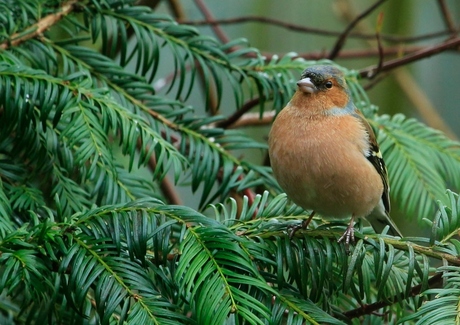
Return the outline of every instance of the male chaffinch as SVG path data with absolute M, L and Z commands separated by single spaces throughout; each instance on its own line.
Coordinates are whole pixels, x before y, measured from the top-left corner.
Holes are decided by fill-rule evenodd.
M 298 89 L 286 107 L 279 113 L 274 122 L 269 135 L 269 155 L 274 174 L 280 185 L 294 202 L 305 209 L 313 210 L 309 219 L 302 224 L 303 229 L 307 226 L 314 214 L 318 213 L 325 217 L 352 217 L 348 228 L 339 241 L 345 239 L 347 244 L 354 239 L 354 218 L 365 217 L 378 234 L 388 225 L 388 234 L 403 237 L 389 216 L 390 206 L 387 171 L 372 128 L 354 104 L 343 74 L 340 70 L 333 66 L 321 65 L 307 68 L 301 75 L 301 80 L 297 82 Z

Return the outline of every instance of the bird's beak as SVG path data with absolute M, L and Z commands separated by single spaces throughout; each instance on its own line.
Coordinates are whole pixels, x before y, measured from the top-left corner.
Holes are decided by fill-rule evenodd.
M 311 78 L 306 78 L 299 80 L 297 83 L 297 85 L 302 92 L 308 93 L 312 94 L 316 92 L 317 90 L 316 86 L 314 85 L 310 79 Z

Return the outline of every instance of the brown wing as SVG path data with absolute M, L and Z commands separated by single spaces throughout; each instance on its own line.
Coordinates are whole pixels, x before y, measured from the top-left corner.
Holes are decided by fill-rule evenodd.
M 370 153 L 366 157 L 371 163 L 375 168 L 379 174 L 382 180 L 383 186 L 382 200 L 387 214 L 389 214 L 390 210 L 389 187 L 387 170 L 377 142 L 375 134 L 372 128 L 366 119 L 359 110 L 355 110 L 355 115 L 365 128 L 369 136 Z

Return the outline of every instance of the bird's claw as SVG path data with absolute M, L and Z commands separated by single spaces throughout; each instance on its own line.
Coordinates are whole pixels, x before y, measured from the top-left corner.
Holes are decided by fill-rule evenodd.
M 311 221 L 313 217 L 315 214 L 314 210 L 306 221 L 305 219 L 301 224 L 297 224 L 293 226 L 289 227 L 290 228 L 289 233 L 289 238 L 292 239 L 296 232 L 301 229 L 306 229 Z
M 291 238 L 294 237 L 295 233 L 301 229 L 303 229 L 301 230 L 307 229 L 308 226 L 315 213 L 313 211 L 312 213 L 308 219 L 301 222 L 303 223 L 299 224 L 289 227 L 291 228 L 289 231 L 289 239 L 293 239 Z
M 344 233 L 337 241 L 339 243 L 343 241 L 345 238 L 345 248 L 348 255 L 350 252 L 349 248 L 350 242 L 353 243 L 355 242 L 354 229 L 353 225 L 353 221 L 352 220 Z
M 345 243 L 347 246 L 351 243 L 349 242 L 353 243 L 355 242 L 354 229 L 353 227 L 348 227 L 346 231 L 344 233 L 338 240 L 337 242 L 339 243 L 343 241 L 345 238 Z
M 288 234 L 289 232 L 289 239 L 292 239 L 297 231 L 303 228 L 303 221 L 301 224 L 297 224 L 289 227 Z

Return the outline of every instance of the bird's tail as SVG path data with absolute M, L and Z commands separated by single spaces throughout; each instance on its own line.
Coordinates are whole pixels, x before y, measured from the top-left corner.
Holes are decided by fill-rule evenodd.
M 403 237 L 399 229 L 398 228 L 391 219 L 391 217 L 386 212 L 374 211 L 366 218 L 369 221 L 375 232 L 379 234 L 383 231 L 386 226 L 390 226 L 387 232 L 388 235 L 395 236 Z

